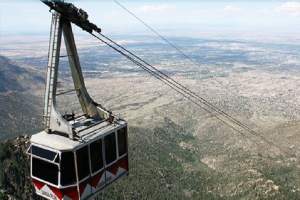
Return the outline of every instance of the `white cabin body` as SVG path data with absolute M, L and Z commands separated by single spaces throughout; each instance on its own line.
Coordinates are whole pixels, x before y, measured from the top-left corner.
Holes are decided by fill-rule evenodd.
M 127 123 L 121 119 L 116 120 L 112 123 L 107 121 L 95 121 L 82 116 L 69 122 L 78 130 L 80 140 L 72 140 L 65 136 L 55 133 L 50 134 L 45 131 L 36 134 L 31 137 L 31 145 L 28 152 L 31 156 L 31 178 L 37 194 L 48 199 L 57 200 L 70 200 L 89 199 L 96 195 L 103 188 L 124 175 L 128 175 L 128 160 L 127 137 Z

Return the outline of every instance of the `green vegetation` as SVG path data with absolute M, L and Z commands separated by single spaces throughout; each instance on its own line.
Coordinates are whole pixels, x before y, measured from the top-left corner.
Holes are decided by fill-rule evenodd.
M 134 127 L 130 128 L 130 145 L 129 149 L 130 159 L 130 175 L 115 184 L 111 185 L 103 194 L 104 199 L 224 199 L 208 190 L 213 186 L 214 181 L 211 175 L 211 171 L 202 164 L 201 170 L 196 168 L 197 158 L 197 152 L 190 149 L 183 149 L 179 144 L 183 142 L 192 144 L 195 140 L 191 133 L 184 132 L 183 128 L 175 124 L 166 118 L 163 127 L 158 127 L 152 130 Z
M 135 127 L 130 129 L 131 138 L 129 151 L 131 160 L 129 177 L 123 179 L 109 187 L 101 196 L 105 199 L 215 199 L 228 199 L 232 200 L 249 199 L 273 199 L 277 200 L 288 199 L 299 199 L 300 193 L 292 190 L 295 186 L 299 185 L 299 170 L 296 170 L 296 166 L 291 166 L 288 170 L 278 166 L 272 158 L 264 157 L 260 154 L 252 154 L 241 149 L 225 149 L 222 144 L 212 145 L 213 138 L 213 134 L 209 135 L 200 141 L 192 135 L 195 130 L 188 130 L 179 126 L 166 118 L 163 125 L 152 130 L 139 128 Z M 200 161 L 200 159 L 209 155 L 218 158 L 218 156 L 224 157 L 224 160 L 219 168 L 213 170 Z M 286 185 L 284 177 L 290 177 L 287 179 L 294 180 L 289 182 L 290 186 Z M 190 144 L 189 148 L 182 148 L 181 143 Z
M 294 200 L 299 199 L 300 195 L 296 187 L 300 185 L 300 172 L 296 165 L 292 165 L 286 166 L 284 162 L 275 163 L 276 158 L 264 157 L 262 155 L 250 154 L 239 149 L 226 149 L 220 144 L 212 145 L 213 134 L 209 135 L 201 140 L 193 136 L 194 130 L 190 130 L 191 126 L 180 126 L 165 117 L 165 121 L 152 129 L 148 129 L 136 127 L 129 127 L 129 134 L 130 174 L 111 185 L 101 193 L 100 197 L 113 200 L 122 199 L 198 199 L 213 200 L 266 199 L 278 200 L 285 199 Z M 28 199 L 33 198 L 31 183 L 29 179 L 29 163 L 25 154 L 27 138 L 20 137 L 12 141 L 0 144 L 0 199 L 9 199 L 9 197 L 14 197 L 11 199 Z M 217 159 L 221 157 L 225 161 L 217 163 L 214 168 L 204 163 L 200 159 L 210 157 Z M 194 122 L 189 121 L 190 125 Z
M 40 72 L 30 69 L 26 69 L 23 67 L 17 65 L 12 61 L 7 58 L 0 55 L 0 125 L 0 140 L 14 137 L 25 133 L 30 134 L 34 133 L 41 129 L 41 117 L 37 115 L 42 112 L 42 99 L 40 96 L 36 95 L 41 88 L 43 88 L 44 83 L 44 79 Z
M 10 142 L 5 142 L 0 144 L 0 199 L 10 199 L 13 195 L 13 199 L 29 199 L 32 195 L 32 188 L 30 183 L 29 168 L 29 164 L 27 156 L 25 153 L 25 148 L 26 150 L 25 143 L 26 139 L 19 137 L 16 141 Z
M 270 167 L 264 169 L 264 175 L 269 178 L 269 179 L 274 181 L 274 183 L 281 186 L 280 188 L 280 192 L 277 196 L 277 199 L 281 199 L 298 200 L 300 196 L 300 190 L 295 187 L 295 186 L 300 184 L 300 170 L 294 165 L 290 166 L 268 166 Z

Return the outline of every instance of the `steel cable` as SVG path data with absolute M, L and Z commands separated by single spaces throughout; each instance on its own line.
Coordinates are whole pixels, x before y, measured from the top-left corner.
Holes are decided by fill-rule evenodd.
M 90 34 L 111 48 L 116 51 L 141 68 L 149 73 L 162 82 L 167 85 L 187 99 L 216 118 L 224 124 L 229 127 L 236 131 L 240 134 L 250 139 L 244 132 L 239 129 L 245 130 L 252 135 L 259 138 L 269 145 L 278 148 L 282 152 L 286 154 L 290 154 L 289 153 L 274 143 L 268 140 L 259 133 L 253 130 L 249 127 L 233 117 L 215 106 L 189 89 L 178 82 L 153 66 L 139 57 L 103 34 L 99 33 L 102 38 L 92 33 Z M 224 119 L 220 117 L 221 116 L 229 120 L 232 123 L 229 123 Z M 202 103 L 209 108 L 203 107 Z M 237 125 L 239 128 L 235 127 L 233 124 Z M 254 143 L 258 144 L 255 140 Z M 150 68 L 146 67 L 149 66 Z M 199 102 L 195 101 L 198 100 Z

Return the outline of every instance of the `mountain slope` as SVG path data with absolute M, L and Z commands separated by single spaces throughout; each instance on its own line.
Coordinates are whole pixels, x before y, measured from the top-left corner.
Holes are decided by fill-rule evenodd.
M 42 99 L 38 91 L 43 88 L 44 80 L 39 71 L 37 71 L 19 66 L 13 63 L 8 59 L 6 57 L 0 56 L 0 139 L 11 137 L 20 134 L 25 131 L 27 133 L 38 130 L 41 124 L 41 116 L 40 116 L 42 105 Z
M 22 92 L 29 89 L 35 89 L 41 85 L 44 81 L 43 77 L 36 71 L 34 71 L 30 69 L 26 69 L 17 65 L 13 63 L 7 58 L 0 55 L 0 93 L 13 91 L 16 92 Z
M 245 199 L 257 200 L 264 199 L 281 200 L 285 199 L 290 200 L 294 200 L 299 199 L 300 193 L 294 186 L 298 184 L 295 181 L 299 175 L 297 167 L 293 165 L 287 166 L 283 163 L 278 163 L 274 166 L 272 158 L 259 158 L 257 162 L 253 163 L 253 168 L 249 169 L 244 166 L 252 159 L 260 156 L 250 155 L 245 152 L 235 152 L 232 156 L 227 158 L 234 169 L 228 170 L 228 166 L 222 166 L 222 170 L 219 169 L 219 161 L 210 162 L 211 167 L 199 161 L 199 154 L 204 155 L 202 148 L 212 145 L 204 142 L 199 146 L 199 142 L 192 134 L 193 131 L 185 129 L 167 118 L 165 118 L 163 123 L 158 125 L 152 129 L 148 129 L 136 127 L 129 127 L 130 138 L 129 136 L 130 174 L 111 185 L 100 194 L 99 199 L 108 199 L 112 200 L 123 199 L 204 199 L 232 200 Z M 28 146 L 28 137 L 21 136 L 13 140 L 10 140 L 0 143 L 0 199 L 35 199 L 29 176 L 29 160 L 25 153 Z M 300 129 L 300 123 L 296 128 Z

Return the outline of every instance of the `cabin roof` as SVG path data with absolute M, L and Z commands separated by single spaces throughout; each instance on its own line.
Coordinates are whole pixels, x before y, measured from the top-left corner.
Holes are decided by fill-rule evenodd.
M 72 140 L 69 138 L 65 136 L 53 133 L 49 135 L 46 131 L 42 131 L 38 133 L 31 136 L 31 140 L 30 140 L 32 144 L 37 144 L 37 145 L 56 150 L 61 151 L 73 150 L 79 148 L 85 144 L 93 141 L 102 136 L 102 137 L 116 130 L 125 126 L 126 126 L 126 122 L 122 120 L 119 119 L 112 123 L 105 121 L 102 122 L 89 127 L 81 127 L 80 131 L 78 131 L 78 136 L 81 138 L 78 140 Z

